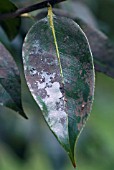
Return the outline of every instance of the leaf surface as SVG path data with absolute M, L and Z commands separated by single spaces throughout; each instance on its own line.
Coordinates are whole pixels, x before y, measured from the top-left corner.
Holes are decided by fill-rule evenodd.
M 101 72 L 113 78 L 114 78 L 114 43 L 105 35 L 100 31 L 99 30 L 94 28 L 90 26 L 86 23 L 84 21 L 78 20 L 79 23 L 81 27 L 84 31 L 85 32 L 90 44 L 94 59 L 95 67 L 96 71 Z
M 104 1 L 102 0 L 97 2 L 98 4 L 97 14 L 98 14 L 97 18 L 98 18 L 106 24 L 105 27 L 108 27 L 109 29 L 107 32 L 107 34 L 109 34 L 110 39 L 98 29 L 97 23 L 95 18 L 91 12 L 89 10 L 86 3 L 78 1 L 72 1 L 74 2 L 68 1 L 63 4 L 61 2 L 60 6 L 62 7 L 62 11 L 61 13 L 66 15 L 70 17 L 77 22 L 85 33 L 89 41 L 93 56 L 96 70 L 105 74 L 113 78 L 114 78 L 114 43 L 110 40 L 114 37 L 113 33 L 114 27 L 114 21 L 112 13 L 114 7 L 114 3 L 111 1 Z M 88 8 L 88 12 L 84 9 Z M 60 14 L 60 10 L 58 14 L 59 16 Z M 101 25 L 101 31 L 103 27 Z M 106 31 L 105 29 L 104 32 Z M 108 26 L 107 24 L 108 22 Z
M 6 33 L 8 37 L 10 40 L 14 39 L 17 34 L 18 34 L 20 26 L 21 21 L 20 17 L 16 17 L 18 18 L 10 19 L 6 19 L 2 21 L 0 21 L 0 24 Z M 17 9 L 17 8 L 11 1 L 7 0 L 1 0 L 0 3 L 0 14 L 2 14 L 16 11 Z
M 94 90 L 94 72 L 92 55 L 89 46 L 88 42 L 85 35 L 77 24 L 72 20 L 64 17 L 60 17 L 54 16 L 53 20 L 57 43 L 60 57 L 60 62 L 58 59 L 57 51 L 54 37 L 52 31 L 52 24 L 50 28 L 50 22 L 48 17 L 45 18 L 39 21 L 31 28 L 26 37 L 23 47 L 23 51 L 24 71 L 28 86 L 35 100 L 40 107 L 47 123 L 54 134 L 58 140 L 66 150 L 74 166 L 75 166 L 74 152 L 75 144 L 77 138 L 85 123 L 90 112 L 93 100 Z M 61 67 L 62 69 L 62 75 L 61 75 Z
M 77 23 L 79 24 L 79 25 L 82 29 L 86 35 L 88 39 L 90 45 L 94 60 L 95 67 L 96 71 L 101 72 L 113 78 L 114 78 L 114 43 L 104 34 L 92 25 L 83 19 L 79 17 L 81 16 L 76 17 L 76 16 L 70 14 L 70 12 L 58 9 L 53 9 L 54 13 L 59 16 L 63 16 L 68 17 L 72 19 Z M 44 10 L 36 16 L 36 19 L 40 19 L 45 17 L 46 15 L 46 11 Z
M 19 72 L 17 67 L 13 59 L 5 47 L 0 43 L 0 105 L 8 107 L 18 112 L 23 116 L 26 118 L 27 118 L 24 112 L 23 111 L 21 101 L 21 84 Z

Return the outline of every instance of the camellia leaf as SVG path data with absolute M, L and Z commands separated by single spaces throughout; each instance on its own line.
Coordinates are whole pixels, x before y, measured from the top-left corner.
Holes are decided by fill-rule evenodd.
M 6 33 L 9 39 L 11 40 L 18 34 L 21 21 L 20 17 L 16 17 L 18 18 L 11 19 L 7 19 L 0 21 L 0 26 L 2 26 L 2 27 Z M 3 0 L 3 1 L 1 0 L 0 3 L 0 14 L 3 15 L 1 14 L 12 12 L 17 10 L 17 8 L 13 3 L 8 0 Z
M 13 59 L 5 47 L 0 43 L 0 105 L 7 107 L 9 107 L 11 109 L 15 110 L 15 111 L 20 113 L 23 117 L 27 118 L 22 108 L 21 99 L 21 85 L 19 72 L 17 67 Z
M 78 20 L 78 22 L 81 26 L 81 27 L 84 31 L 85 32 L 90 44 L 94 59 L 95 67 L 96 71 L 101 72 L 113 78 L 114 78 L 114 43 L 105 35 L 100 31 L 90 26 L 86 23 L 84 21 Z M 94 38 L 94 42 L 93 40 Z
M 31 28 L 26 37 L 23 47 L 23 52 L 24 70 L 27 83 L 32 95 L 42 111 L 45 119 L 48 125 L 58 140 L 67 152 L 75 168 L 74 150 L 76 140 L 86 121 L 90 112 L 93 100 L 94 90 L 94 75 L 93 60 L 89 45 L 84 33 L 80 28 L 73 20 L 63 17 L 52 16 L 51 9 L 49 9 L 48 15 L 49 16 L 39 21 Z
M 70 12 L 55 8 L 54 10 L 53 8 L 54 13 L 59 16 L 63 16 L 68 17 L 72 19 L 77 23 L 79 24 L 79 25 L 82 29 L 86 35 L 88 39 L 90 45 L 94 60 L 95 67 L 96 71 L 101 72 L 113 78 L 114 78 L 114 43 L 104 34 L 96 28 L 92 26 L 86 22 L 84 22 L 86 21 L 75 16 L 70 14 Z M 46 17 L 46 10 L 41 11 L 43 12 L 38 13 L 38 16 L 37 14 L 36 19 L 41 19 L 45 17 Z M 94 38 L 94 42 L 93 40 Z

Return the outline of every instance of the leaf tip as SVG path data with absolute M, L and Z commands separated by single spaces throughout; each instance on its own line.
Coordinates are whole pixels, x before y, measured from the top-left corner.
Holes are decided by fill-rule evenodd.
M 71 161 L 74 168 L 76 168 L 76 162 L 74 158 L 74 156 L 70 155 L 69 156 Z
M 26 114 L 25 114 L 23 110 L 20 112 L 19 113 L 20 115 L 27 120 L 28 118 Z
M 25 113 L 22 115 L 25 119 L 29 119 L 28 118 Z
M 72 164 L 74 168 L 75 170 L 76 168 L 76 164 L 75 160 L 71 160 Z
M 76 163 L 74 161 L 73 166 L 76 170 Z
M 28 120 L 28 118 L 25 114 L 24 118 Z

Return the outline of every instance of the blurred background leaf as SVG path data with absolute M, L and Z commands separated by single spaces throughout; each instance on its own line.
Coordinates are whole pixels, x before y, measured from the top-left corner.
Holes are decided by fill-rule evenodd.
M 8 51 L 3 45 L 4 44 L 0 43 L 0 105 L 7 107 L 16 111 L 17 112 L 18 112 L 26 118 L 26 116 L 23 110 L 21 100 L 21 86 L 20 75 L 17 67 L 15 62 L 14 62 L 12 57 Z
M 16 17 L 18 18 L 3 20 L 5 21 L 0 21 L 0 25 L 3 29 L 7 35 L 10 40 L 14 39 L 17 34 L 18 34 L 21 22 L 21 18 L 20 17 Z M 3 0 L 5 1 L 0 1 L 0 14 L 8 13 L 13 12 L 17 10 L 17 8 L 12 2 L 8 0 Z

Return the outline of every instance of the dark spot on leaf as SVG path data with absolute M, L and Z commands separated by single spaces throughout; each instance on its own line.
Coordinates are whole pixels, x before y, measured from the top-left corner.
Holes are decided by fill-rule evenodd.
M 64 90 L 64 84 L 62 83 L 60 87 L 60 90 L 63 95 L 65 91 Z

